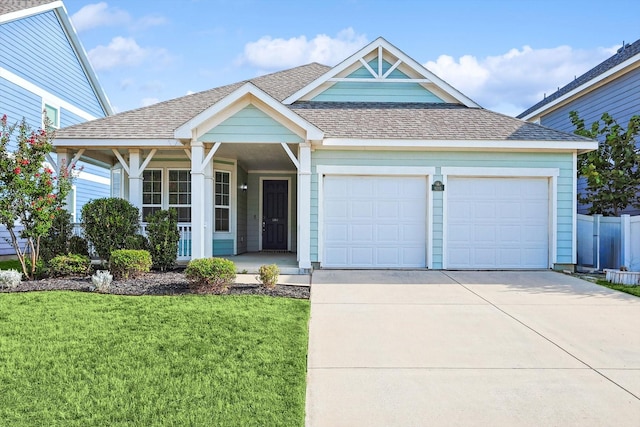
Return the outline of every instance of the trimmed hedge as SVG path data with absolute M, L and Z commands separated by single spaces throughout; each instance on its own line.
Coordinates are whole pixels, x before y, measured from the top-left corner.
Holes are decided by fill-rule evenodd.
M 234 263 L 228 259 L 213 257 L 211 258 L 204 258 L 194 259 L 189 262 L 185 271 L 185 275 L 190 282 L 190 286 L 192 290 L 203 293 L 212 292 L 223 292 L 227 290 L 229 285 L 234 282 L 236 275 L 236 268 Z
M 144 273 L 149 272 L 152 264 L 151 256 L 147 250 L 141 250 L 122 249 L 111 252 L 110 261 L 110 270 L 114 277 L 118 278 L 127 279 L 130 277 L 136 277 Z
M 91 260 L 86 256 L 75 254 L 69 254 L 67 255 L 59 255 L 53 258 L 48 262 L 49 272 L 50 276 L 54 277 L 69 276 L 85 276 L 90 272 L 91 266 Z

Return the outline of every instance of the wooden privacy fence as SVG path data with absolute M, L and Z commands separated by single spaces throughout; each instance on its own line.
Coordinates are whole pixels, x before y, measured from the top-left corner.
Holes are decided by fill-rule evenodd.
M 623 266 L 632 271 L 640 271 L 640 216 L 603 217 L 602 215 L 583 215 L 579 214 L 577 228 L 577 245 L 578 265 L 593 268 L 597 270 L 610 269 L 617 269 Z

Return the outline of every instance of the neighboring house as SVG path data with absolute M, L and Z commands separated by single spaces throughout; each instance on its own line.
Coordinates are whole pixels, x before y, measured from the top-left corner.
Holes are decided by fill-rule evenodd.
M 631 44 L 626 44 L 614 55 L 517 116 L 522 119 L 555 129 L 572 133 L 575 129 L 570 120 L 569 113 L 576 110 L 589 129 L 592 122 L 599 121 L 603 113 L 608 112 L 622 126 L 626 128 L 630 118 L 634 115 L 640 115 L 640 39 Z M 635 208 L 628 208 L 623 213 L 634 215 L 640 215 L 640 210 Z M 578 189 L 580 193 L 586 186 L 586 181 L 580 178 Z M 579 205 L 579 213 L 588 214 L 588 206 Z
M 61 1 L 42 0 L 0 1 L 0 115 L 7 114 L 9 123 L 19 122 L 24 117 L 32 128 L 37 129 L 43 127 L 43 110 L 57 129 L 112 114 L 111 106 L 100 85 Z M 110 196 L 110 165 L 95 158 L 87 158 L 80 153 L 76 166 L 82 169 L 74 183 L 74 190 L 69 198 L 69 208 L 75 219 L 79 220 L 81 206 L 91 198 Z M 3 227 L 0 231 L 0 255 L 9 255 L 15 253 L 4 238 L 9 236 Z
M 175 207 L 191 247 L 190 258 L 260 251 L 296 251 L 300 268 L 340 268 L 527 269 L 565 268 L 576 263 L 576 155 L 596 148 L 596 142 L 485 110 L 380 37 L 333 68 L 314 63 L 156 104 L 61 130 L 55 142 L 59 158 L 71 158 L 78 150 L 101 159 L 113 159 L 113 192 L 141 208 L 144 216 L 157 209 Z

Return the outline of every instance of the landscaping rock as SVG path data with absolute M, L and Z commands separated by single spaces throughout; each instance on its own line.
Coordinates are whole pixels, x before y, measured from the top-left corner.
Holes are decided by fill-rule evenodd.
M 187 280 L 182 271 L 170 271 L 168 272 L 149 272 L 138 277 L 120 280 L 114 280 L 111 285 L 109 293 L 120 295 L 180 295 L 193 293 L 189 288 Z M 49 278 L 40 280 L 26 281 L 21 282 L 15 289 L 0 289 L 0 292 L 19 292 L 34 291 L 67 290 L 93 292 L 95 288 L 91 281 L 91 276 L 81 278 Z M 255 284 L 232 284 L 225 294 L 238 294 L 261 295 L 302 299 L 309 299 L 310 288 L 306 286 L 278 285 L 273 289 L 267 289 Z

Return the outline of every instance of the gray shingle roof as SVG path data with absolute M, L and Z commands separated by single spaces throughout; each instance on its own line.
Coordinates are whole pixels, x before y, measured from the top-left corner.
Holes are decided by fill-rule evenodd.
M 627 44 L 618 50 L 617 53 L 585 73 L 576 79 L 523 112 L 516 117 L 521 118 L 535 111 L 547 104 L 557 99 L 576 88 L 586 83 L 602 74 L 636 55 L 640 54 L 640 39 L 631 44 Z
M 0 3 L 0 15 L 15 12 L 50 3 L 51 3 L 57 0 L 2 0 Z
M 58 130 L 56 134 L 56 138 L 111 139 L 125 138 L 130 139 L 173 139 L 175 130 L 190 119 L 213 105 L 249 81 L 279 101 L 281 101 L 325 73 L 330 67 L 315 63 L 310 64 L 236 83 L 166 101 L 146 107 L 128 111 L 104 118 L 72 126 Z
M 325 102 L 299 102 L 289 106 L 292 110 L 325 132 L 325 138 L 380 139 L 390 138 L 403 139 L 449 140 L 520 140 L 543 141 L 588 141 L 585 138 L 530 123 L 508 116 L 483 109 L 466 107 L 461 105 L 435 103 L 431 104 L 419 103 L 410 104 L 390 103 L 347 103 Z
M 381 139 L 480 140 L 583 141 L 587 139 L 529 123 L 501 114 L 478 108 L 469 108 L 458 104 L 426 103 L 389 103 L 299 102 L 287 107 L 322 130 L 327 138 Z M 237 83 L 170 100 L 149 106 L 61 129 L 57 132 L 56 139 L 174 139 L 174 131 L 184 123 L 233 92 L 248 81 Z M 248 80 L 280 102 L 323 74 L 331 67 L 314 63 Z

